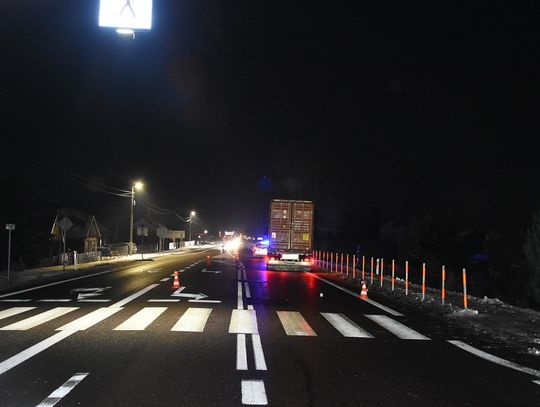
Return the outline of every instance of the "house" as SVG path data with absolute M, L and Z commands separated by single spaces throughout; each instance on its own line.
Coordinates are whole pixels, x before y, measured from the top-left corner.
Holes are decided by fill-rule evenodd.
M 101 245 L 101 235 L 99 227 L 95 217 L 87 214 L 79 210 L 60 208 L 57 212 L 51 231 L 51 239 L 58 244 L 58 253 L 62 252 L 63 248 L 63 234 L 65 237 L 65 244 L 66 250 L 75 251 L 82 253 L 87 253 L 96 252 Z
M 179 230 L 180 223 L 178 219 L 172 217 L 162 216 L 158 217 L 154 215 L 151 217 L 138 219 L 134 224 L 134 234 L 133 238 L 138 246 L 142 246 L 144 241 L 144 250 L 147 252 L 168 250 L 168 249 L 180 247 L 178 240 L 183 241 L 185 238 L 185 233 L 183 230 Z M 145 228 L 146 236 L 140 236 L 140 228 Z

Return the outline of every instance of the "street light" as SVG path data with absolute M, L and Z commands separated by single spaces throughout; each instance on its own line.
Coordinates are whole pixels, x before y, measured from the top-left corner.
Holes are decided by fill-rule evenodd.
M 192 219 L 196 214 L 196 212 L 192 210 L 190 213 L 189 222 L 189 240 L 191 243 L 191 231 Z
M 135 190 L 141 190 L 143 187 L 143 183 L 139 181 L 136 182 L 132 184 L 131 193 L 131 202 L 130 223 L 130 236 L 128 253 L 132 255 L 133 237 L 133 209 L 135 205 Z

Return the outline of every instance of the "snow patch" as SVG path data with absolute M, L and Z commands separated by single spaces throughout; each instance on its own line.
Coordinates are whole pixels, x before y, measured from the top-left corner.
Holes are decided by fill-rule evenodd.
M 465 317 L 472 316 L 476 316 L 478 315 L 478 311 L 477 310 L 467 309 L 463 309 L 459 310 L 453 311 L 453 315 L 456 316 L 461 316 Z
M 484 303 L 489 304 L 504 304 L 502 301 L 497 298 L 489 298 L 486 296 L 485 295 L 481 301 Z

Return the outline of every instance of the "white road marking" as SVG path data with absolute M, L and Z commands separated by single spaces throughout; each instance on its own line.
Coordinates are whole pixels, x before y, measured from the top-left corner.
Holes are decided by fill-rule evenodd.
M 81 299 L 76 302 L 81 302 L 98 303 L 102 303 L 109 302 L 112 300 L 108 299 Z
M 365 338 L 373 338 L 373 336 L 359 326 L 344 315 L 335 313 L 321 313 L 322 316 L 339 331 L 342 335 L 346 337 Z
M 241 270 L 239 268 L 238 270 L 238 274 L 237 278 L 239 281 L 242 280 Z
M 254 355 L 255 363 L 256 370 L 267 370 L 267 367 L 262 346 L 261 340 L 259 335 L 258 334 L 254 334 L 253 336 L 252 334 L 252 342 Z
M 167 278 L 164 278 L 159 281 L 164 282 L 171 280 L 170 279 L 170 277 L 165 277 Z
M 252 305 L 248 305 L 248 310 L 254 310 L 254 306 Z
M 222 272 L 223 271 L 213 270 L 207 270 L 206 268 L 200 271 L 206 273 L 221 274 Z
M 40 299 L 42 300 L 38 300 L 38 302 L 69 302 L 73 300 L 71 299 Z
M 79 309 L 79 307 L 59 307 L 43 312 L 39 314 L 22 320 L 4 327 L 0 328 L 0 330 L 27 330 L 52 320 L 73 311 Z
M 448 340 L 449 343 L 463 350 L 481 358 L 508 368 L 512 369 L 538 377 L 540 377 L 540 371 L 536 370 L 532 368 L 525 367 L 518 364 L 499 357 L 493 355 L 476 348 L 468 344 L 458 340 Z M 540 384 L 540 381 L 534 383 Z
M 317 336 L 316 334 L 307 322 L 299 312 L 281 311 L 277 311 L 278 316 L 287 335 L 292 336 Z
M 243 267 L 242 270 L 243 274 L 243 278 L 246 282 L 247 278 L 246 269 L 242 266 Z
M 264 382 L 260 380 L 242 380 L 241 384 L 242 396 L 242 404 L 247 405 L 267 405 L 268 403 L 266 394 L 265 389 Z
M 120 301 L 116 303 L 111 305 L 110 307 L 121 307 L 126 304 L 130 302 L 140 296 L 159 285 L 160 284 L 153 284 L 135 293 Z
M 237 297 L 238 295 L 237 304 L 237 309 L 241 310 L 244 308 L 243 304 L 242 289 L 242 285 L 241 281 L 238 281 L 238 290 Z
M 184 286 L 182 286 L 180 287 L 171 294 L 171 296 L 179 296 L 179 295 L 186 287 Z
M 258 330 L 256 316 L 256 311 L 254 310 L 233 309 L 229 327 L 229 333 L 246 334 L 258 334 Z
M 164 312 L 168 308 L 164 307 L 145 307 L 116 327 L 114 330 L 128 330 L 132 331 L 137 330 L 144 330 L 149 325 Z
M 117 307 L 113 308 L 109 307 L 104 308 L 100 308 L 63 326 L 55 330 L 60 331 L 74 331 L 85 330 L 100 322 L 105 319 L 119 311 L 124 308 Z
M 58 333 L 36 344 L 17 354 L 12 357 L 7 359 L 0 363 L 0 375 L 8 371 L 12 368 L 29 359 L 39 353 L 45 350 L 51 346 L 57 343 L 71 335 L 77 331 L 70 330 L 66 330 Z
M 208 319 L 212 310 L 211 308 L 188 308 L 188 309 L 173 327 L 170 331 L 195 332 L 203 332 Z
M 44 400 L 39 404 L 35 407 L 51 407 L 58 403 L 64 397 L 77 385 L 90 373 L 76 373 L 67 381 L 61 386 L 52 393 Z
M 3 319 L 22 313 L 37 308 L 35 307 L 13 307 L 8 309 L 0 311 L 0 320 Z
M 1 302 L 28 302 L 33 301 L 30 299 L 2 299 Z
M 245 283 L 244 281 L 245 292 L 246 298 L 251 298 L 251 295 L 249 285 L 247 281 Z
M 245 336 L 244 334 L 238 334 L 237 337 L 237 352 L 236 369 L 239 370 L 248 370 L 247 359 L 246 341 Z
M 368 318 L 392 333 L 401 339 L 412 340 L 431 340 L 412 329 L 403 324 L 388 317 L 384 315 L 364 315 Z
M 221 300 L 214 300 L 196 299 L 191 299 L 187 301 L 193 303 L 221 303 Z
M 6 294 L 0 295 L 0 299 L 18 294 L 35 290 L 64 283 L 74 281 L 81 279 L 93 277 L 104 274 L 112 273 L 119 270 L 109 270 L 101 272 L 94 273 L 87 275 L 73 278 L 59 281 L 38 286 L 13 292 Z
M 388 313 L 394 316 L 402 316 L 404 315 L 396 311 L 371 299 L 367 298 L 368 299 L 361 299 L 364 301 Z
M 178 302 L 181 300 L 179 299 L 150 299 L 146 302 Z
M 324 282 L 332 286 L 357 298 L 359 298 L 359 294 L 338 285 L 325 279 L 320 277 L 315 274 L 309 272 L 305 272 L 308 274 L 319 280 Z M 395 316 L 402 316 L 404 315 L 390 308 L 370 299 L 365 299 L 365 301 L 376 307 L 385 311 Z
M 538 381 L 533 381 L 533 383 L 540 385 L 540 380 Z

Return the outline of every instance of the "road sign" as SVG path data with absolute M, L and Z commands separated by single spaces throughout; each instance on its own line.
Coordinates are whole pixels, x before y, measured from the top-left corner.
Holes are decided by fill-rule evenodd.
M 6 230 L 11 230 L 9 231 L 15 230 L 15 224 L 6 224 L 5 227 Z
M 65 231 L 67 231 L 72 228 L 74 224 L 73 223 L 69 218 L 65 217 L 64 217 L 58 222 L 58 226 Z
M 99 26 L 104 27 L 122 28 L 146 30 L 150 30 L 152 23 L 152 0 L 100 0 L 99 19 Z
M 138 227 L 137 230 L 137 235 L 140 236 L 148 236 L 148 228 L 146 227 Z

